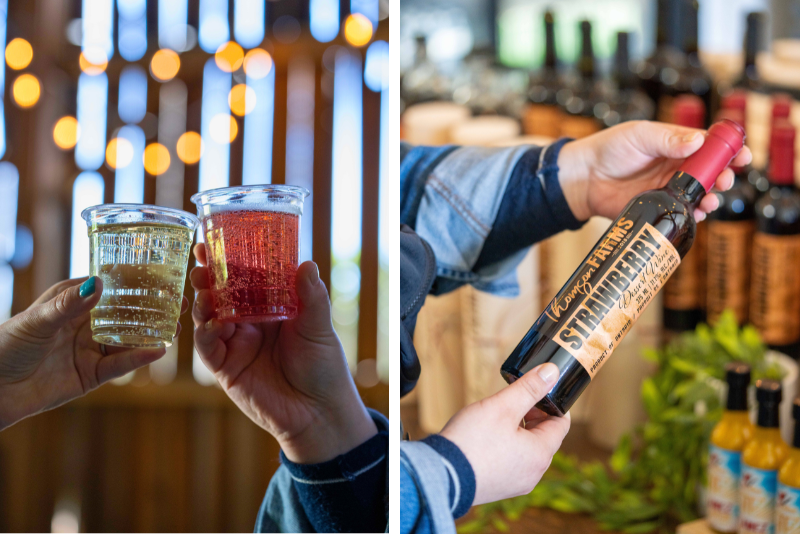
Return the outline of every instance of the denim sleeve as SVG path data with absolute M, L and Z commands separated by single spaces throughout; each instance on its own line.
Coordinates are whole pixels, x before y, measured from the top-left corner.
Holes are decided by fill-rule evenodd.
M 475 477 L 469 462 L 457 446 L 445 438 L 437 435 L 433 435 L 420 442 L 401 442 L 400 508 L 400 525 L 402 534 L 455 533 L 454 519 L 463 516 L 469 509 L 475 497 Z
M 503 296 L 516 296 L 519 292 L 515 269 L 524 257 L 527 247 L 562 230 L 579 228 L 582 224 L 573 217 L 558 183 L 557 159 L 561 148 L 568 139 L 564 139 L 548 147 L 523 146 L 507 148 L 467 147 L 401 147 L 401 217 L 433 248 L 437 266 L 437 278 L 433 288 L 433 293 L 445 293 L 467 283 L 479 289 Z
M 369 410 L 379 430 L 377 435 L 354 449 L 332 460 L 318 464 L 305 465 L 292 463 L 281 453 L 281 466 L 271 481 L 257 518 L 255 532 L 374 532 L 385 531 L 388 527 L 388 421 L 380 413 Z

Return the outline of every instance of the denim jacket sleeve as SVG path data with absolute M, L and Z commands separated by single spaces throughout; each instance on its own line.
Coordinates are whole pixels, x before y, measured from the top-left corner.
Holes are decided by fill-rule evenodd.
M 270 483 L 256 520 L 255 532 L 325 532 L 376 531 L 375 524 L 381 523 L 381 527 L 388 533 L 388 420 L 380 413 L 370 409 L 370 413 L 380 433 L 364 444 L 332 461 L 319 464 L 303 466 L 292 464 L 281 455 L 282 463 Z M 373 516 L 378 522 L 371 521 L 369 528 L 364 522 Z
M 467 147 L 413 147 L 406 145 L 401 146 L 401 223 L 408 224 L 431 246 L 436 257 L 437 278 L 433 291 L 442 294 L 468 282 L 479 289 L 503 296 L 516 296 L 519 291 L 515 268 L 523 258 L 529 246 L 565 229 L 578 229 L 583 223 L 574 218 L 564 198 L 558 179 L 557 159 L 561 148 L 570 139 L 562 139 L 547 147 L 522 146 L 507 148 Z

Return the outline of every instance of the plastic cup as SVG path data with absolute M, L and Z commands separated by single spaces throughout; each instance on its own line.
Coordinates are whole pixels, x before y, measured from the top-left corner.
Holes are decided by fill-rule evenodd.
M 170 346 L 176 333 L 183 295 L 188 259 L 198 219 L 191 213 L 159 206 L 135 204 L 108 204 L 86 208 L 81 215 L 87 224 L 90 243 L 90 274 L 103 280 L 103 293 L 98 305 L 91 311 L 91 327 L 94 341 L 109 345 L 154 348 Z
M 209 273 L 210 288 L 213 294 L 217 319 L 226 322 L 263 322 L 296 318 L 298 311 L 298 298 L 295 291 L 295 280 L 298 264 L 300 218 L 303 211 L 303 202 L 310 192 L 302 187 L 279 185 L 259 185 L 214 189 L 195 194 L 191 199 L 197 206 L 198 216 L 202 222 Z

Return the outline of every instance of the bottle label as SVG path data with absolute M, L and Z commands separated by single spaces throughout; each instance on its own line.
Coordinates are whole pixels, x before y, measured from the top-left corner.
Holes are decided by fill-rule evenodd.
M 563 288 L 545 311 L 547 316 L 561 325 L 555 336 L 555 341 L 579 361 L 592 379 L 613 351 L 624 338 L 635 322 L 680 263 L 680 255 L 671 243 L 649 223 L 645 223 L 636 230 L 634 221 L 621 216 L 586 260 L 584 269 Z
M 777 486 L 777 471 L 757 469 L 743 463 L 740 484 L 740 511 L 739 534 L 774 534 L 775 530 L 774 525 L 775 501 Z
M 734 311 L 739 324 L 743 324 L 747 321 L 749 309 L 750 275 L 750 266 L 751 251 L 754 228 L 754 221 L 715 221 L 708 221 L 707 262 L 707 316 L 709 322 L 714 322 L 724 310 L 729 308 Z
M 739 513 L 738 487 L 741 469 L 741 452 L 728 450 L 711 445 L 709 453 L 708 478 L 707 519 L 712 528 L 724 532 L 734 532 L 737 528 Z
M 775 520 L 776 526 L 776 534 L 795 534 L 800 532 L 800 489 L 784 485 L 779 482 L 777 492 L 776 516 Z
M 691 249 L 684 257 L 680 267 L 670 279 L 664 289 L 664 307 L 673 310 L 693 310 L 705 308 L 703 296 L 705 292 L 704 281 L 706 254 L 706 233 L 705 224 L 698 224 L 695 240 Z
M 753 244 L 753 253 L 750 319 L 760 332 L 764 341 L 773 345 L 784 345 L 796 341 L 800 332 L 800 310 L 797 306 L 800 299 L 800 235 L 774 235 L 756 232 Z

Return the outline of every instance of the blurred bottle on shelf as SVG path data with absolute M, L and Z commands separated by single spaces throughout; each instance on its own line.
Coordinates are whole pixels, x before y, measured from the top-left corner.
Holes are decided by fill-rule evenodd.
M 448 79 L 440 73 L 433 62 L 427 57 L 427 45 L 425 36 L 419 35 L 415 39 L 415 53 L 413 65 L 401 74 L 401 114 L 406 108 L 415 104 L 443 99 L 442 98 L 448 93 Z
M 740 325 L 747 323 L 749 308 L 751 247 L 755 225 L 755 204 L 757 197 L 756 189 L 748 181 L 747 176 L 752 169 L 747 167 L 734 168 L 735 176 L 733 187 L 727 191 L 715 191 L 720 207 L 709 215 L 707 223 L 707 274 L 706 279 L 707 301 L 707 320 L 713 324 L 725 309 L 729 308 L 733 310 Z M 723 99 L 717 120 L 725 118 L 735 121 L 746 128 L 745 114 L 746 96 L 744 91 L 738 89 Z M 741 261 L 730 261 L 736 257 Z
M 795 129 L 787 120 L 777 120 L 772 129 L 768 175 L 771 187 L 756 203 L 756 231 L 753 244 L 752 261 L 752 277 L 750 301 L 750 319 L 760 332 L 764 342 L 774 349 L 797 358 L 800 354 L 800 194 L 794 184 Z
M 758 74 L 756 63 L 756 58 L 762 39 L 764 28 L 764 14 L 759 12 L 753 12 L 748 14 L 746 21 L 746 30 L 744 42 L 744 63 L 741 76 L 734 82 L 733 86 L 749 91 L 764 92 L 764 85 Z
M 637 75 L 630 70 L 629 55 L 629 38 L 631 34 L 627 32 L 617 32 L 617 44 L 610 86 L 606 102 L 601 102 L 595 105 L 595 114 L 602 122 L 604 126 L 609 127 L 625 121 L 636 120 L 651 120 L 654 116 L 654 105 L 651 99 L 639 87 Z
M 561 89 L 556 95 L 563 114 L 561 121 L 560 135 L 575 138 L 585 137 L 600 130 L 601 124 L 594 114 L 594 108 L 597 103 L 605 101 L 605 96 L 601 84 L 596 75 L 595 64 L 592 41 L 592 24 L 588 21 L 584 20 L 580 22 L 581 42 L 581 51 L 577 65 L 577 79 L 570 87 Z
M 703 319 L 703 310 L 705 298 L 706 232 L 707 228 L 705 222 L 699 222 L 696 226 L 696 235 L 693 247 L 685 256 L 676 270 L 664 286 L 664 305 L 663 322 L 665 329 L 671 332 L 681 332 L 694 329 Z M 675 124 L 695 128 L 702 128 L 705 123 L 706 108 L 702 100 L 694 95 L 681 95 L 674 99 L 672 115 Z
M 685 32 L 682 38 L 683 48 L 686 60 L 686 65 L 680 72 L 680 76 L 675 86 L 676 94 L 694 94 L 702 99 L 708 112 L 707 120 L 709 125 L 711 118 L 710 114 L 713 107 L 713 80 L 707 69 L 703 66 L 699 56 L 698 40 L 698 16 L 699 6 L 697 0 L 679 0 L 683 2 L 683 15 L 681 20 L 686 21 L 682 26 Z
M 775 519 L 775 534 L 789 534 L 798 532 L 800 528 L 800 399 L 795 399 L 792 406 L 792 414 L 795 422 L 793 438 L 790 451 L 786 459 L 781 466 L 778 475 L 777 497 Z
M 560 133 L 561 110 L 558 105 L 557 96 L 558 91 L 563 87 L 563 82 L 559 74 L 555 39 L 554 18 L 552 12 L 546 11 L 544 18 L 545 40 L 545 53 L 543 67 L 536 73 L 531 75 L 530 83 L 527 93 L 527 102 L 521 115 L 522 119 L 523 129 L 526 135 L 542 135 L 554 138 L 558 137 Z

